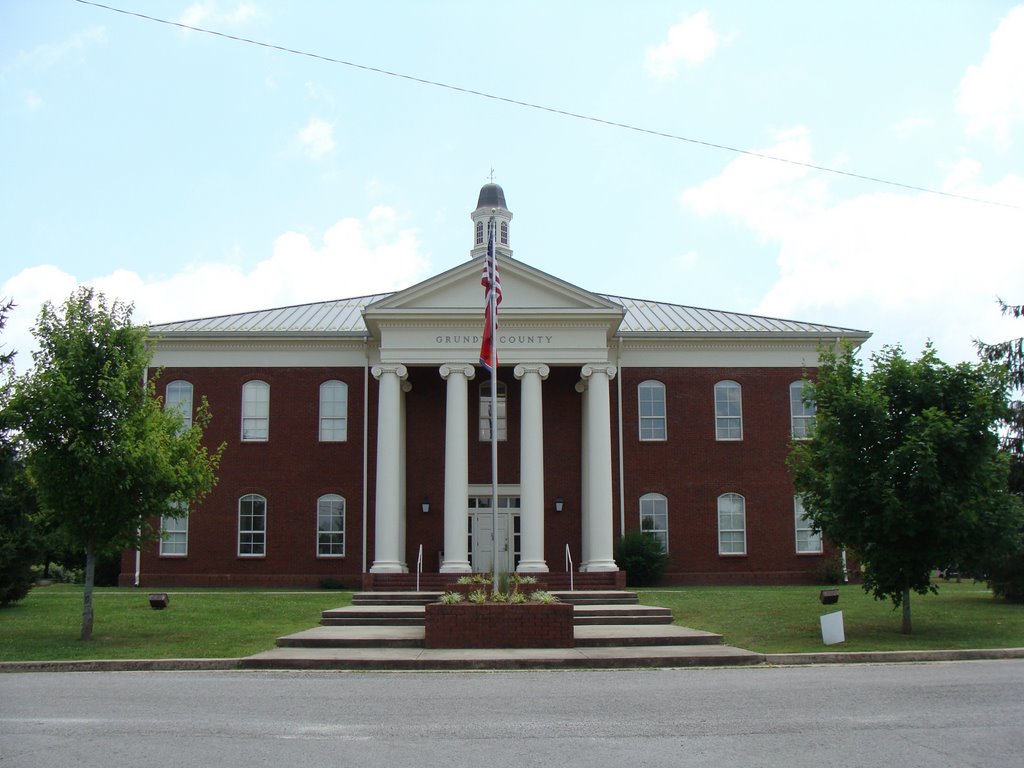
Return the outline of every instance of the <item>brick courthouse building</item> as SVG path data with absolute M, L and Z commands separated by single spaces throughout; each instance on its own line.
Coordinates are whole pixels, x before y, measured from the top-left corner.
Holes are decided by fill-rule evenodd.
M 189 416 L 203 397 L 214 415 L 206 433 L 209 445 L 227 443 L 216 488 L 188 517 L 164 517 L 164 539 L 123 557 L 121 583 L 148 586 L 223 585 L 314 586 L 328 579 L 355 587 L 367 576 L 414 571 L 422 547 L 423 572 L 458 573 L 491 569 L 490 377 L 478 364 L 482 319 L 481 273 L 487 220 L 496 215 L 503 300 L 498 333 L 499 554 L 511 568 L 531 572 L 565 572 L 567 547 L 578 572 L 615 572 L 614 541 L 622 532 L 643 527 L 661 539 L 671 558 L 665 581 L 673 583 L 780 583 L 812 580 L 831 551 L 805 524 L 785 463 L 792 437 L 802 437 L 813 417 L 800 398 L 801 379 L 816 366 L 819 348 L 867 340 L 863 331 L 592 293 L 513 258 L 509 236 L 512 217 L 499 185 L 483 186 L 473 218 L 471 259 L 404 291 L 153 326 L 157 345 L 151 374 L 165 403 Z

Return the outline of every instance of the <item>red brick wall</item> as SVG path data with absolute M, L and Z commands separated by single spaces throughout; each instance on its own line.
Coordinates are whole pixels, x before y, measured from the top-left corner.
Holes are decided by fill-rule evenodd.
M 314 585 L 322 578 L 334 578 L 357 585 L 361 566 L 363 375 L 362 368 L 165 368 L 154 384 L 162 397 L 166 383 L 180 378 L 192 382 L 194 406 L 205 396 L 213 418 L 205 434 L 208 447 L 226 443 L 216 488 L 189 514 L 188 557 L 160 557 L 155 541 L 143 548 L 141 585 L 194 585 L 204 583 L 229 583 L 255 586 Z M 344 558 L 317 558 L 316 554 L 316 505 L 319 495 L 337 493 L 346 499 L 346 537 Z M 238 499 L 251 492 L 267 498 L 266 531 L 266 556 L 257 559 L 237 556 Z M 319 384 L 332 378 L 348 383 L 347 442 L 321 443 L 318 438 Z M 269 440 L 259 443 L 241 442 L 241 385 L 256 378 L 270 384 Z M 131 583 L 134 567 L 134 553 L 127 553 L 123 559 L 121 583 Z
M 207 397 L 213 417 L 207 432 L 207 445 L 227 444 L 216 489 L 190 515 L 187 558 L 159 557 L 156 542 L 144 547 L 141 570 L 143 586 L 234 584 L 253 586 L 313 586 L 326 577 L 356 587 L 362 567 L 363 368 L 167 368 L 156 383 L 160 395 L 166 383 L 181 378 L 194 384 L 194 402 Z M 623 369 L 611 384 L 614 529 L 619 532 L 619 491 L 617 389 L 622 386 L 626 528 L 639 527 L 639 497 L 652 491 L 668 497 L 670 567 L 665 581 L 672 583 L 759 583 L 812 581 L 822 556 L 796 554 L 791 482 L 786 466 L 790 426 L 789 385 L 803 374 L 792 368 L 726 369 L 692 368 Z M 407 428 L 406 562 L 414 569 L 418 545 L 423 544 L 426 571 L 438 570 L 437 553 L 443 548 L 445 387 L 436 366 L 409 369 L 410 390 L 406 396 Z M 545 483 L 545 558 L 551 571 L 563 571 L 566 542 L 578 566 L 581 535 L 581 395 L 574 390 L 580 370 L 554 367 L 543 385 Z M 342 558 L 316 557 L 316 499 L 327 492 L 346 498 L 346 555 Z M 318 385 L 329 378 L 348 382 L 348 442 L 318 442 Z M 242 558 L 237 555 L 238 499 L 249 492 L 267 497 L 266 557 Z M 271 385 L 269 440 L 263 444 L 240 442 L 241 385 L 254 378 Z M 717 540 L 717 497 L 730 491 L 746 497 L 747 555 L 719 556 Z M 651 378 L 666 384 L 668 439 L 662 443 L 638 440 L 637 384 Z M 508 440 L 499 444 L 499 481 L 519 483 L 520 387 L 510 368 L 501 368 L 498 377 L 508 385 Z M 715 441 L 713 385 L 726 378 L 742 386 L 743 441 Z M 479 376 L 469 383 L 469 482 L 490 484 L 490 445 L 478 439 Z M 367 569 L 373 563 L 376 444 L 377 382 L 369 378 Z M 125 553 L 121 583 L 131 583 L 135 553 Z M 557 495 L 564 499 L 564 512 L 553 512 Z M 430 499 L 430 513 L 419 511 L 423 497 Z
M 626 369 L 622 370 L 625 496 L 627 530 L 639 527 L 639 498 L 646 493 L 659 493 L 667 497 L 670 562 L 665 581 L 672 583 L 767 583 L 812 581 L 823 556 L 796 553 L 792 482 L 786 464 L 790 441 L 789 384 L 802 378 L 802 371 L 789 368 L 754 368 L 736 369 L 698 368 Z M 738 493 L 745 498 L 747 555 L 718 555 L 717 498 L 724 493 Z M 637 385 L 651 378 L 666 385 L 667 441 L 639 441 Z M 715 440 L 714 383 L 727 379 L 740 383 L 742 395 L 743 439 L 737 442 Z
M 425 607 L 425 648 L 574 648 L 574 610 L 571 604 L 560 603 L 547 605 L 534 603 L 512 605 L 495 603 L 473 604 L 464 603 L 451 605 L 432 603 Z

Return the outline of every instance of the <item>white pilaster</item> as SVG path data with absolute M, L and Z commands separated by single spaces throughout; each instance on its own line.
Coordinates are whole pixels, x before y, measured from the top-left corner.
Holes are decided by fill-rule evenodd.
M 401 383 L 408 375 L 407 369 L 401 364 L 373 366 L 372 374 L 379 382 L 377 431 L 376 499 L 375 518 L 375 557 L 370 573 L 403 573 L 400 545 L 400 523 L 402 503 L 400 496 L 402 471 L 400 454 L 402 439 L 401 414 Z
M 581 380 L 575 384 L 575 390 L 582 395 L 581 410 L 581 533 L 580 550 L 577 554 L 578 558 L 578 568 L 581 572 L 586 571 L 590 556 L 590 517 L 588 513 L 590 493 L 589 480 L 589 435 L 588 431 L 589 417 L 589 405 L 590 399 L 587 393 L 587 380 Z
M 521 527 L 519 572 L 547 572 L 548 568 L 544 559 L 544 483 L 542 381 L 548 377 L 551 369 L 545 364 L 519 364 L 514 369 L 515 378 L 521 380 L 521 402 L 520 518 Z
M 445 479 L 444 496 L 444 561 L 439 569 L 443 573 L 469 573 L 472 569 L 468 557 L 468 383 L 474 376 L 474 367 L 464 364 L 444 364 L 439 369 L 440 375 L 446 382 Z
M 609 382 L 616 372 L 615 367 L 606 363 L 585 365 L 580 375 L 586 384 L 584 413 L 586 417 L 584 432 L 587 442 L 584 452 L 587 464 L 584 473 L 587 485 L 585 493 L 587 504 L 583 511 L 583 529 L 585 533 L 586 571 L 614 571 L 619 570 L 614 560 L 614 529 L 612 495 L 612 453 Z
M 412 390 L 412 385 L 407 381 L 401 381 L 400 409 L 399 424 L 400 424 L 399 471 L 400 478 L 399 493 L 399 509 L 398 514 L 399 528 L 398 551 L 402 572 L 408 572 L 409 568 L 406 560 L 407 546 L 407 519 L 408 515 L 407 502 L 407 447 L 406 394 Z

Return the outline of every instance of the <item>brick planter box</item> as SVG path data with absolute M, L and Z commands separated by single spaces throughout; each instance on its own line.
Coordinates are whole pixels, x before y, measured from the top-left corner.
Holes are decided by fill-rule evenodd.
M 475 604 L 452 604 L 432 603 L 425 606 L 425 648 L 574 648 L 574 634 L 573 605 L 565 603 L 545 604 L 536 603 L 516 604 L 493 603 Z

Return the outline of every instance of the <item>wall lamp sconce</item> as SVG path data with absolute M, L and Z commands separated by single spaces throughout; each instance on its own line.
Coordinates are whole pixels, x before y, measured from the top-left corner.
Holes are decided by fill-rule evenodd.
M 564 507 L 564 502 L 563 497 L 559 496 L 555 498 L 554 504 L 554 508 L 555 512 L 562 512 Z
M 421 503 L 421 511 L 424 513 L 429 513 L 430 509 L 430 503 L 428 497 L 424 496 L 424 497 Z

